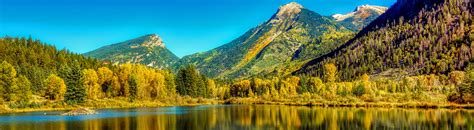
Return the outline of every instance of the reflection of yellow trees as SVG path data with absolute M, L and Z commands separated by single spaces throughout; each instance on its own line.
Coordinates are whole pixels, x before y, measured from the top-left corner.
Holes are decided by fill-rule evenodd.
M 252 119 L 253 111 L 254 113 L 253 107 L 245 106 L 245 107 L 234 110 L 236 111 L 233 115 L 232 117 L 235 117 L 237 121 L 237 123 L 244 126 L 248 126 L 252 125 Z
M 186 129 L 385 129 L 417 129 L 421 128 L 434 129 L 438 128 L 450 129 L 454 128 L 465 129 L 474 127 L 474 111 L 470 110 L 451 110 L 435 109 L 431 110 L 421 109 L 376 108 L 331 108 L 292 106 L 260 105 L 243 105 L 241 106 L 212 107 L 196 108 L 199 110 L 192 110 L 187 113 L 181 114 L 147 114 L 114 118 L 96 119 L 77 122 L 78 121 L 64 121 L 29 124 L 21 124 L 13 121 L 7 128 L 0 125 L 0 129 L 64 129 L 68 128 L 87 129 L 110 129 L 114 130 L 125 129 L 150 129 L 163 130 Z
M 467 121 L 466 118 L 465 118 L 460 114 L 462 113 L 458 113 L 456 114 L 455 115 L 454 122 L 457 126 L 461 126 L 466 124 Z
M 372 124 L 372 120 L 373 116 L 372 118 L 372 112 L 366 112 L 363 118 L 364 128 L 366 129 L 370 129 Z
M 94 119 L 96 120 L 89 120 L 84 122 L 84 129 L 93 130 L 97 130 L 101 129 L 103 124 L 101 120 L 100 120 Z
M 338 113 L 334 112 L 336 111 L 331 111 L 330 114 L 331 115 L 330 118 L 330 122 L 329 122 L 330 124 L 329 129 L 332 130 L 336 130 L 340 129 L 338 127 L 338 120 L 337 122 L 338 118 Z

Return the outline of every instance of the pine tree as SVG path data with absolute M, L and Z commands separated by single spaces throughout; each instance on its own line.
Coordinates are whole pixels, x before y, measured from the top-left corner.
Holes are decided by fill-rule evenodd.
M 130 78 L 129 83 L 129 101 L 133 102 L 134 101 L 136 100 L 138 95 L 137 94 L 138 80 L 136 76 L 134 75 L 133 74 Z
M 184 95 L 188 95 L 193 97 L 197 97 L 205 95 L 206 91 L 206 82 L 207 78 L 204 76 L 199 74 L 199 73 L 193 65 L 189 65 L 179 70 L 176 79 L 177 90 L 179 94 Z
M 72 67 L 66 66 L 62 67 L 60 72 L 61 76 L 65 81 L 66 82 L 67 90 L 65 95 L 65 99 L 67 103 L 72 104 L 81 103 L 85 102 L 86 96 L 87 96 L 86 91 L 86 90 L 83 85 L 82 78 L 82 74 L 81 70 L 82 70 L 78 63 L 75 63 L 70 66 Z

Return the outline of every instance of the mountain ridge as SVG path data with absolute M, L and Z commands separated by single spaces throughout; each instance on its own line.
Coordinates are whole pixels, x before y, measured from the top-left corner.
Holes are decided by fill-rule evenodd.
M 331 16 L 334 20 L 338 21 L 341 24 L 350 29 L 355 31 L 359 31 L 361 30 L 371 22 L 384 13 L 388 8 L 386 7 L 366 4 L 366 5 L 357 6 L 355 10 L 346 14 L 335 14 Z
M 107 45 L 86 53 L 84 55 L 96 58 L 98 59 L 111 61 L 113 63 L 138 63 L 153 67 L 164 69 L 171 68 L 173 64 L 177 62 L 179 59 L 178 57 L 166 48 L 165 44 L 162 39 L 158 35 L 154 34 L 148 34 L 140 37 L 113 44 Z
M 352 32 L 339 25 L 333 20 L 309 10 L 298 4 L 293 2 L 288 4 L 281 6 L 275 14 L 270 19 L 256 27 L 249 30 L 241 36 L 230 42 L 214 49 L 204 52 L 186 56 L 182 58 L 177 66 L 189 64 L 195 64 L 199 70 L 211 77 L 246 77 L 254 75 L 258 75 L 286 69 L 284 66 L 289 64 L 293 61 L 297 61 L 300 64 L 310 57 L 321 54 L 333 47 L 337 46 L 335 41 L 341 40 L 347 36 L 352 34 Z M 315 49 L 317 48 L 325 48 L 320 51 L 311 52 L 310 49 Z

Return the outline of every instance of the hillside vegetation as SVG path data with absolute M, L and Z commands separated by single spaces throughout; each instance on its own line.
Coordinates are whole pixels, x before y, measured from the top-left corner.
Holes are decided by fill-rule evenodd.
M 328 19 L 306 9 L 295 3 L 284 6 L 266 23 L 248 32 L 237 40 L 216 49 L 184 58 L 175 72 L 157 67 L 140 64 L 123 63 L 111 64 L 107 61 L 97 60 L 63 50 L 59 51 L 54 47 L 31 39 L 6 37 L 0 39 L 0 111 L 32 109 L 58 109 L 78 106 L 99 107 L 145 107 L 169 105 L 189 105 L 213 103 L 287 104 L 292 105 L 349 106 L 410 107 L 436 108 L 441 107 L 451 108 L 456 107 L 473 108 L 474 96 L 474 65 L 472 65 L 474 46 L 473 35 L 472 2 L 463 0 L 399 0 L 395 5 L 347 42 L 345 39 L 351 38 L 352 32 Z M 143 44 L 148 42 L 125 42 L 123 45 L 129 48 L 135 46 L 156 48 L 162 44 Z M 298 69 L 293 76 L 288 73 Z M 210 75 L 217 78 L 211 79 L 205 75 Z
M 330 63 L 336 64 L 339 70 L 339 74 L 342 80 L 348 80 L 355 79 L 365 73 L 370 74 L 375 74 L 383 72 L 392 68 L 399 68 L 407 72 L 411 75 L 430 74 L 447 74 L 453 71 L 462 70 L 473 60 L 474 46 L 474 27 L 472 2 L 461 0 L 431 0 L 425 1 L 421 0 L 409 1 L 400 0 L 390 9 L 367 28 L 362 31 L 353 39 L 334 51 L 326 55 L 317 58 L 308 63 L 299 73 L 309 74 L 315 76 L 321 76 L 323 73 L 323 65 Z M 403 15 L 398 13 L 403 9 Z
M 281 7 L 268 21 L 255 28 L 250 30 L 240 37 L 229 43 L 212 50 L 205 52 L 183 57 L 177 66 L 181 66 L 190 64 L 194 64 L 202 73 L 211 77 L 222 78 L 246 78 L 254 76 L 275 75 L 287 74 L 299 68 L 310 59 L 329 52 L 343 43 L 352 37 L 353 32 L 341 26 L 331 19 L 304 8 L 300 5 L 296 3 L 291 3 Z

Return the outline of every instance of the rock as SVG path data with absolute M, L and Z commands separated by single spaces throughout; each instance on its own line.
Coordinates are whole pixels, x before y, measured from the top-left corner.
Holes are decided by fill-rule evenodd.
M 97 112 L 91 109 L 87 108 L 77 108 L 79 109 L 75 109 L 66 113 L 64 113 L 61 115 L 68 116 L 82 115 L 86 115 L 97 114 Z
M 276 15 L 278 19 L 284 19 L 292 16 L 301 12 L 301 10 L 303 7 L 303 6 L 295 2 L 292 2 L 290 3 L 280 7 L 279 10 Z

